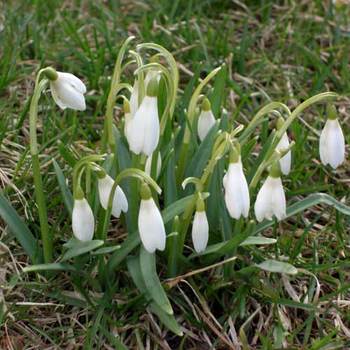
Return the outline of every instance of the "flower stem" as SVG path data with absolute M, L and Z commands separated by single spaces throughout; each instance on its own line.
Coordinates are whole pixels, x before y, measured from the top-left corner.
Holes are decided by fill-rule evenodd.
M 36 201 L 38 208 L 41 236 L 43 246 L 44 260 L 46 264 L 52 261 L 53 247 L 53 237 L 49 230 L 46 201 L 43 188 L 38 151 L 37 140 L 37 121 L 38 103 L 42 92 L 45 88 L 47 86 L 48 80 L 44 79 L 40 81 L 38 76 L 35 86 L 33 96 L 31 101 L 29 114 L 30 124 L 30 148 L 32 163 L 32 167 L 34 182 Z M 40 75 L 40 71 L 38 75 Z

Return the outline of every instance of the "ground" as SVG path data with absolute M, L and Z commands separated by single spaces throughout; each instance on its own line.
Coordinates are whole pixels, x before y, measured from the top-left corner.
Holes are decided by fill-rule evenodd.
M 82 78 L 88 87 L 86 113 L 63 112 L 57 108 L 47 108 L 39 119 L 40 159 L 45 189 L 50 200 L 48 206 L 50 224 L 55 228 L 55 246 L 59 257 L 63 243 L 71 237 L 71 228 L 51 161 L 57 160 L 68 179 L 72 170 L 67 164 L 67 150 L 77 156 L 99 147 L 110 79 L 120 45 L 130 35 L 135 35 L 137 42 L 154 42 L 167 48 L 177 60 L 180 73 L 180 97 L 194 74 L 203 77 L 217 66 L 226 63 L 228 74 L 223 105 L 231 118 L 246 124 L 260 107 L 273 100 L 284 102 L 291 108 L 312 95 L 326 91 L 335 91 L 342 97 L 335 101 L 348 145 L 350 140 L 350 73 L 349 66 L 350 22 L 350 5 L 335 8 L 331 1 L 162 1 L 17 1 L 0 3 L 0 179 L 4 193 L 35 235 L 39 235 L 29 152 L 28 111 L 36 73 L 40 67 L 51 65 L 59 70 L 71 72 Z M 301 349 L 350 349 L 350 222 L 348 217 L 325 205 L 317 205 L 265 231 L 264 236 L 278 238 L 278 244 L 259 249 L 249 248 L 237 252 L 240 262 L 227 265 L 212 266 L 216 261 L 194 263 L 183 272 L 195 271 L 194 275 L 179 279 L 167 292 L 177 320 L 186 335 L 180 338 L 169 331 L 145 305 L 124 264 L 117 270 L 117 287 L 114 296 L 107 296 L 97 289 L 83 293 L 79 279 L 66 272 L 50 275 L 23 274 L 22 269 L 31 263 L 4 222 L 1 222 L 0 265 L 0 349 L 111 349 L 120 347 L 120 341 L 129 349 L 269 349 L 278 348 Z M 291 127 L 290 135 L 296 142 L 293 152 L 293 171 L 284 181 L 288 201 L 294 203 L 314 192 L 326 192 L 349 206 L 350 171 L 348 159 L 336 172 L 319 164 L 318 137 L 324 123 L 324 106 L 317 106 L 302 115 Z M 267 272 L 249 273 L 249 262 L 272 256 L 287 260 L 306 272 L 293 278 Z M 115 222 L 108 235 L 111 241 L 123 242 L 126 234 Z M 262 142 L 266 141 L 268 133 L 267 124 L 258 132 Z M 164 265 L 158 264 L 161 281 L 165 280 Z M 54 106 L 48 92 L 43 99 L 47 105 Z M 97 268 L 90 273 L 96 278 Z M 177 112 L 187 106 L 179 105 Z

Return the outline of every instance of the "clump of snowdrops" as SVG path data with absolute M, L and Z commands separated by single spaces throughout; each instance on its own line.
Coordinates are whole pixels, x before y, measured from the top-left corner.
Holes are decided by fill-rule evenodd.
M 115 272 L 125 260 L 131 276 L 153 311 L 166 326 L 178 334 L 182 333 L 173 316 L 173 309 L 158 278 L 156 260 L 165 262 L 169 288 L 175 283 L 177 275 L 188 271 L 195 260 L 202 268 L 207 261 L 225 263 L 237 258 L 235 254 L 240 247 L 251 244 L 273 244 L 276 240 L 259 235 L 264 229 L 314 204 L 313 200 L 307 199 L 303 205 L 295 203 L 288 207 L 283 182 L 293 167 L 293 142 L 289 141 L 288 128 L 305 109 L 316 103 L 325 103 L 325 123 L 319 139 L 319 155 L 322 163 L 335 169 L 343 163 L 345 155 L 344 136 L 332 101 L 338 97 L 335 93 L 327 92 L 309 98 L 291 111 L 284 103 L 272 102 L 260 109 L 247 125 L 241 125 L 231 119 L 218 103 L 221 92 L 212 88 L 214 79 L 223 79 L 224 65 L 215 69 L 195 87 L 187 105 L 176 108 L 181 98 L 178 94 L 179 75 L 175 59 L 165 48 L 151 43 L 137 45 L 135 50 L 130 49 L 133 38 L 128 38 L 119 51 L 111 81 L 104 122 L 101 126 L 101 146 L 75 162 L 71 175 L 72 198 L 64 180 L 60 182 L 63 198 L 71 217 L 67 216 L 72 224 L 72 237 L 65 245 L 65 253 L 59 258 L 53 245 L 54 227 L 49 227 L 46 209 L 46 200 L 41 178 L 36 130 L 38 105 L 42 93 L 49 87 L 53 99 L 62 110 L 68 108 L 81 111 L 80 118 L 84 118 L 86 88 L 82 80 L 71 74 L 59 72 L 51 67 L 39 70 L 30 109 L 30 145 L 37 203 L 40 222 L 43 259 L 44 263 L 32 266 L 26 271 L 74 269 L 75 264 L 98 264 L 102 277 L 101 290 L 115 291 Z M 287 263 L 269 259 L 253 266 L 270 271 L 294 274 L 299 270 Z M 115 242 L 107 236 L 111 225 L 111 217 L 120 219 L 128 237 L 123 241 Z M 257 128 L 270 117 L 271 133 L 267 144 L 257 146 Z M 246 169 L 247 159 L 253 157 L 252 148 L 261 150 L 254 169 Z M 59 167 L 55 164 L 56 173 L 62 177 Z M 39 253 L 36 262 L 42 262 Z M 116 106 L 120 113 L 116 119 Z

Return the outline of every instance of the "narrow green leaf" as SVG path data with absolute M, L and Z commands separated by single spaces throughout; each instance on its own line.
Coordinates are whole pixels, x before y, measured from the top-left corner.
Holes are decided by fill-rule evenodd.
M 167 313 L 151 299 L 151 297 L 148 293 L 145 283 L 142 276 L 139 260 L 139 257 L 129 256 L 127 259 L 127 263 L 128 269 L 133 280 L 137 288 L 140 292 L 144 294 L 145 299 L 150 303 L 149 306 L 152 312 L 156 314 L 162 323 L 169 329 L 179 336 L 183 335 L 181 328 L 174 317 L 174 316 Z
M 292 265 L 288 263 L 283 262 L 274 260 L 267 260 L 257 265 L 255 265 L 259 268 L 266 271 L 286 274 L 290 274 L 292 275 L 297 274 L 298 270 Z
M 263 245 L 274 244 L 278 241 L 276 239 L 264 237 L 262 236 L 252 236 L 245 239 L 242 243 L 238 244 L 241 246 L 256 245 Z
M 77 271 L 75 267 L 66 263 L 50 263 L 46 264 L 39 264 L 25 267 L 22 271 L 26 273 L 30 272 L 47 271 Z
M 73 209 L 73 197 L 71 192 L 67 185 L 67 182 L 62 170 L 56 161 L 53 158 L 53 163 L 58 182 L 64 202 L 65 206 L 71 216 Z
M 38 246 L 38 242 L 33 235 L 27 226 L 3 194 L 4 193 L 0 192 L 0 215 L 3 220 L 7 224 L 11 231 L 19 242 L 26 253 L 34 263 L 39 262 L 40 260 L 40 251 Z
M 141 271 L 145 284 L 148 293 L 155 302 L 168 314 L 173 314 L 173 310 L 170 303 L 157 275 L 156 266 L 155 254 L 147 252 L 142 246 L 140 249 L 140 263 Z
M 76 257 L 88 252 L 89 252 L 103 245 L 105 241 L 99 240 L 95 240 L 84 242 L 76 240 L 74 242 L 72 239 L 68 245 L 65 245 L 69 247 L 69 248 L 62 258 L 61 261 L 66 261 L 74 257 Z

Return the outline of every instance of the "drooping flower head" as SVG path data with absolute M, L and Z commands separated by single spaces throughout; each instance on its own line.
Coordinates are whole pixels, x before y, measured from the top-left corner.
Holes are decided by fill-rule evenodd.
M 140 237 L 143 245 L 146 250 L 150 253 L 154 253 L 156 249 L 163 251 L 165 249 L 166 239 L 166 234 L 164 225 L 163 220 L 161 214 L 152 197 L 151 191 L 147 184 L 143 183 L 140 192 L 141 200 L 138 218 L 138 228 Z
M 98 173 L 98 189 L 101 206 L 106 210 L 108 206 L 108 203 L 111 191 L 114 184 L 114 180 L 110 176 L 105 173 Z M 113 196 L 112 205 L 112 215 L 118 219 L 121 213 L 122 212 L 127 212 L 128 208 L 128 202 L 124 193 L 120 186 L 117 186 Z
M 52 96 L 57 105 L 62 109 L 70 108 L 75 110 L 84 111 L 86 107 L 84 95 L 86 92 L 86 87 L 82 81 L 71 73 L 59 72 L 55 71 L 53 68 L 49 67 L 44 70 L 45 75 L 49 78 L 50 84 L 50 88 Z
M 257 196 L 254 208 L 256 219 L 260 222 L 264 219 L 271 220 L 274 215 L 278 220 L 284 219 L 286 215 L 286 200 L 281 179 L 281 171 L 279 161 L 275 161 L 271 167 L 270 172 L 268 176 L 263 185 L 259 191 Z
M 204 98 L 201 107 L 201 111 L 198 120 L 198 135 L 200 139 L 200 141 L 203 141 L 206 136 L 209 132 L 211 128 L 215 125 L 215 118 L 212 112 L 211 107 L 210 101 L 206 98 Z
M 73 209 L 72 216 L 72 227 L 73 233 L 76 238 L 81 241 L 89 241 L 93 239 L 95 222 L 92 210 L 88 202 L 84 196 L 83 191 L 79 188 L 75 196 Z
M 147 93 L 135 114 L 131 119 L 128 128 L 128 139 L 130 150 L 136 154 L 140 154 L 141 153 L 150 156 L 156 148 L 158 144 L 160 128 L 159 123 L 157 95 L 158 93 L 158 83 L 156 78 L 153 78 L 149 83 L 147 89 Z
M 345 158 L 345 142 L 343 133 L 337 117 L 337 113 L 335 107 L 329 104 L 327 107 L 327 120 L 320 137 L 319 147 L 320 159 L 324 165 L 330 164 L 335 170 L 339 165 L 343 163 Z
M 291 152 L 290 150 L 280 159 L 279 163 L 280 162 L 282 174 L 287 175 L 290 173 L 291 167 Z M 281 139 L 280 140 L 276 147 L 276 150 L 280 151 L 287 150 L 290 145 L 289 139 L 287 133 L 288 132 L 284 132 Z M 278 122 L 277 123 L 277 129 L 280 129 L 284 123 L 284 122 L 283 118 L 279 118 Z
M 192 226 L 192 239 L 194 248 L 197 253 L 203 252 L 207 246 L 209 235 L 209 226 L 205 210 L 205 205 L 204 200 L 200 197 L 197 201 L 196 210 L 193 221 Z
M 242 216 L 246 218 L 248 217 L 250 204 L 250 199 L 248 186 L 243 170 L 240 154 L 240 148 L 238 144 L 232 148 L 230 155 L 230 163 L 226 174 L 223 179 L 223 183 L 225 191 L 225 202 L 229 213 L 232 218 L 238 219 Z

